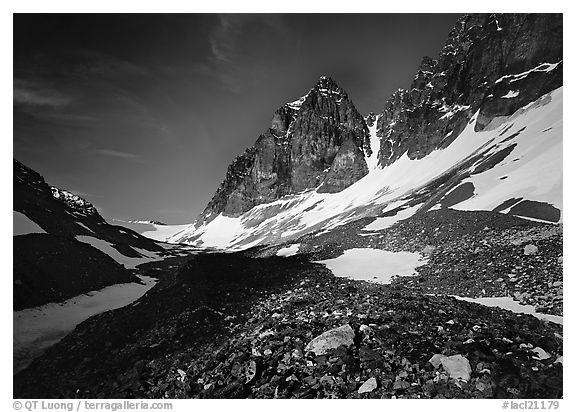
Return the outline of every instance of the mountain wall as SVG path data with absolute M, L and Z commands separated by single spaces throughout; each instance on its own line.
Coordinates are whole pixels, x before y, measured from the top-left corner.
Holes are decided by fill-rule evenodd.
M 363 217 L 387 217 L 395 220 L 437 209 L 486 210 L 554 223 L 562 222 L 562 183 L 563 19 L 562 14 L 475 14 L 460 17 L 437 58 L 424 57 L 409 90 L 399 90 L 392 95 L 378 114 L 371 113 L 361 120 L 344 93 L 326 77 L 307 95 L 277 111 L 270 128 L 249 151 L 230 167 L 225 181 L 205 211 L 194 224 L 174 232 L 166 241 L 189 243 L 200 247 L 239 248 L 287 242 L 311 233 L 322 233 Z
M 323 77 L 305 96 L 294 102 L 285 104 L 274 113 L 270 127 L 257 140 L 255 144 L 229 166 L 225 179 L 200 217 L 199 221 L 209 220 L 220 213 L 229 216 L 236 216 L 249 210 L 257 205 L 275 200 L 285 195 L 296 193 L 309 189 L 316 189 L 320 192 L 332 193 L 340 191 L 366 175 L 368 171 L 364 156 L 371 153 L 368 129 L 362 116 L 356 109 L 345 91 L 329 77 Z
M 476 132 L 483 129 L 495 118 L 510 115 L 520 108 L 562 85 L 563 18 L 561 14 L 476 14 L 461 17 L 450 34 L 438 58 L 424 57 L 409 90 L 400 89 L 391 96 L 378 118 L 377 135 L 380 139 L 379 163 L 383 166 L 391 165 L 405 153 L 409 159 L 420 159 L 437 149 L 446 148 L 460 134 L 475 113 L 480 111 L 475 127 Z

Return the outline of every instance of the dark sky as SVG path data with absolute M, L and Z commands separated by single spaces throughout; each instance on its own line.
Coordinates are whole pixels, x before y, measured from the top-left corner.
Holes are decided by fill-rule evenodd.
M 362 114 L 380 111 L 384 103 L 397 88 L 408 88 L 423 55 L 437 56 L 458 15 L 340 14 L 211 15 L 206 14 L 152 15 L 19 15 L 14 15 L 14 156 L 43 175 L 48 183 L 77 193 L 93 203 L 106 218 L 163 220 L 169 223 L 189 223 L 203 210 L 224 177 L 228 164 L 254 142 L 266 129 L 276 108 L 305 94 L 323 74 L 331 76 L 346 90 Z

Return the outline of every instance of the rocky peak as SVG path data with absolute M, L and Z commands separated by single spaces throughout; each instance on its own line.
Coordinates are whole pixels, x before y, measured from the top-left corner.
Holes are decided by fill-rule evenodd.
M 50 188 L 53 197 L 59 200 L 65 204 L 76 213 L 87 216 L 92 215 L 98 215 L 96 208 L 89 202 L 82 198 L 68 191 L 51 186 Z
M 365 121 L 355 107 L 345 91 L 330 77 L 322 76 L 309 92 L 297 100 L 283 105 L 273 115 L 271 125 L 244 154 L 236 158 L 229 167 L 224 181 L 198 220 L 202 222 L 221 213 L 228 215 L 238 215 L 259 204 L 275 200 L 285 195 L 313 189 L 325 192 L 338 192 L 363 177 L 368 172 L 364 156 L 371 154 L 369 134 Z
M 379 163 L 383 166 L 391 164 L 405 153 L 410 159 L 422 158 L 434 150 L 446 147 L 460 134 L 475 112 L 479 111 L 476 130 L 484 129 L 494 117 L 509 115 L 521 107 L 562 85 L 562 14 L 476 14 L 463 16 L 458 19 L 437 59 L 424 57 L 416 74 L 410 90 L 399 90 L 391 96 L 378 119 L 377 134 L 381 139 L 379 157 Z
M 345 91 L 341 88 L 338 85 L 331 77 L 321 76 L 319 80 L 314 87 L 312 91 L 316 92 L 319 96 L 327 98 L 332 98 L 339 102 L 343 99 L 348 97 Z

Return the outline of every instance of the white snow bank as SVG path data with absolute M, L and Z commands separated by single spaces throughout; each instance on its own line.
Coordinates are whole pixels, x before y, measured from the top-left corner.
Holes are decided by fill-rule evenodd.
M 419 204 L 414 206 L 407 208 L 398 212 L 393 216 L 379 217 L 374 221 L 363 228 L 362 230 L 371 231 L 376 231 L 385 229 L 391 226 L 400 220 L 404 220 L 410 217 L 417 211 L 421 204 Z
M 93 233 L 95 232 L 88 227 L 82 223 L 80 222 L 76 222 L 77 224 L 88 231 L 92 233 Z
M 367 164 L 368 170 L 373 170 L 377 168 L 378 164 L 378 153 L 380 149 L 380 140 L 376 133 L 377 131 L 377 125 L 380 115 L 378 115 L 375 119 L 372 126 L 368 128 L 369 130 L 369 135 L 371 151 L 372 152 L 370 156 L 366 156 L 365 160 Z
M 509 75 L 504 76 L 495 81 L 495 84 L 499 83 L 505 79 L 510 79 L 510 82 L 514 82 L 526 78 L 531 72 L 549 72 L 555 69 L 562 61 L 562 60 L 556 63 L 543 63 L 531 69 L 521 73 Z
M 276 254 L 278 256 L 292 256 L 298 253 L 300 245 L 300 243 L 296 244 L 293 244 L 287 247 L 278 250 Z
M 159 241 L 165 241 L 169 238 L 186 229 L 191 226 L 190 224 L 178 225 L 158 225 L 152 224 L 149 226 L 153 226 L 153 230 L 142 231 L 141 235 L 148 238 Z
M 337 276 L 351 278 L 357 280 L 364 280 L 384 284 L 390 283 L 392 276 L 396 275 L 405 276 L 416 274 L 416 267 L 423 265 L 426 260 L 419 253 L 405 252 L 393 252 L 376 249 L 366 248 L 347 249 L 343 255 L 335 258 L 317 262 L 324 264 Z
M 504 98 L 513 98 L 518 96 L 519 95 L 519 91 L 515 91 L 511 90 L 505 95 L 501 97 Z
M 210 230 L 207 230 L 200 236 L 199 241 L 207 245 L 218 248 L 225 248 L 229 245 L 230 241 L 243 234 L 244 229 L 240 219 L 229 217 L 220 214 L 209 223 Z
M 511 297 L 495 297 L 473 298 L 456 296 L 452 296 L 458 299 L 491 307 L 497 307 L 508 310 L 515 313 L 520 313 L 532 315 L 538 319 L 545 320 L 562 325 L 563 325 L 563 317 L 561 316 L 538 313 L 533 305 L 523 305 L 516 301 Z
M 160 259 L 154 252 L 145 251 L 138 248 L 133 248 L 140 254 L 144 256 L 140 257 L 129 257 L 122 254 L 114 248 L 112 244 L 101 239 L 95 238 L 91 236 L 76 236 L 76 239 L 81 242 L 89 244 L 99 250 L 108 255 L 116 261 L 129 269 L 133 269 L 140 264 L 153 261 Z
M 514 197 L 549 203 L 563 211 L 563 170 L 562 166 L 563 152 L 563 123 L 562 112 L 563 90 L 560 88 L 528 106 L 517 115 L 512 117 L 497 130 L 503 129 L 513 122 L 513 127 L 507 132 L 498 137 L 496 143 L 502 142 L 503 144 L 495 146 L 494 150 L 500 150 L 511 144 L 516 144 L 512 152 L 502 161 L 490 169 L 465 179 L 462 183 L 471 182 L 475 188 L 475 195 L 452 207 L 461 210 L 491 210 L 506 200 Z M 513 140 L 504 142 L 512 133 L 519 133 Z
M 39 356 L 49 347 L 55 344 L 75 328 L 78 324 L 92 316 L 106 311 L 116 309 L 128 305 L 143 295 L 156 283 L 155 279 L 143 276 L 138 276 L 145 284 L 132 283 L 113 285 L 100 290 L 77 296 L 61 303 L 51 303 L 38 307 L 13 312 L 13 349 L 14 363 L 13 372 L 15 373 L 23 369 L 35 358 Z
M 13 236 L 22 235 L 33 233 L 47 233 L 40 226 L 29 218 L 24 214 L 17 211 L 13 211 Z

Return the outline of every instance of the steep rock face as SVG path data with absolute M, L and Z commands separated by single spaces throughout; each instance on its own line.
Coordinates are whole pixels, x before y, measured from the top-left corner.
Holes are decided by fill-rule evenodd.
M 259 204 L 270 202 L 288 194 L 297 193 L 307 189 L 317 188 L 323 192 L 339 192 L 368 173 L 364 156 L 371 153 L 368 129 L 361 115 L 356 109 L 346 93 L 331 78 L 323 77 L 305 96 L 296 101 L 285 104 L 274 113 L 270 128 L 257 139 L 256 143 L 230 165 L 224 181 L 200 217 L 199 222 L 208 220 L 220 213 L 231 216 L 236 216 Z
M 379 157 L 379 163 L 384 166 L 389 165 L 406 153 L 410 159 L 419 159 L 429 154 L 434 150 L 448 146 L 464 128 L 475 112 L 480 110 L 475 130 L 481 130 L 489 125 L 496 117 L 508 115 L 546 93 L 562 85 L 562 14 L 493 14 L 463 16 L 456 24 L 440 54 L 438 59 L 424 58 L 409 90 L 398 90 L 387 102 L 378 121 L 377 134 L 381 139 Z

